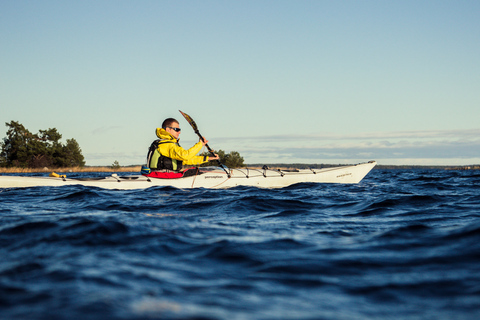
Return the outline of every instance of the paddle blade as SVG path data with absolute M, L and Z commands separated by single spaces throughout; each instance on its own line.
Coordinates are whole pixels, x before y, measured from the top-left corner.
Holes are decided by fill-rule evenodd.
M 189 115 L 185 113 L 180 110 L 179 111 L 189 123 L 192 127 L 194 130 L 195 131 L 199 130 L 197 128 L 197 127 L 196 123 L 194 121 Z

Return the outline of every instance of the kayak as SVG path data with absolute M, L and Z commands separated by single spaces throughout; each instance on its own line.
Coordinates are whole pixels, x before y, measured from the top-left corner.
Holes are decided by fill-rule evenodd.
M 199 174 L 187 177 L 168 179 L 152 178 L 141 175 L 118 176 L 116 173 L 106 177 L 80 178 L 69 178 L 63 175 L 49 176 L 14 176 L 8 175 L 0 176 L 0 188 L 40 187 L 44 186 L 57 187 L 61 186 L 78 185 L 108 189 L 117 189 L 121 190 L 142 189 L 158 186 L 169 186 L 179 188 L 205 188 L 212 189 L 229 188 L 239 186 L 251 186 L 263 188 L 280 188 L 299 183 L 331 183 L 350 184 L 359 183 L 376 165 L 375 160 L 370 162 L 353 165 L 318 169 L 286 170 L 264 168 L 260 169 L 251 169 L 247 168 L 237 169 L 231 169 L 219 167 L 207 167 L 199 168 Z

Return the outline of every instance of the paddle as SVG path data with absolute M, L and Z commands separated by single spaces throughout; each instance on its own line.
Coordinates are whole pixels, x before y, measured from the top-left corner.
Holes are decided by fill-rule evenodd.
M 195 122 L 189 115 L 179 110 L 179 111 L 184 117 L 187 121 L 192 127 L 195 133 L 198 135 L 202 142 L 206 141 L 205 140 L 202 135 L 201 135 Z M 221 162 L 219 159 L 217 161 L 220 166 L 220 168 L 221 166 L 230 178 L 230 175 L 226 168 Z M 205 145 L 212 156 L 216 156 L 213 151 L 209 146 L 210 145 L 206 144 Z

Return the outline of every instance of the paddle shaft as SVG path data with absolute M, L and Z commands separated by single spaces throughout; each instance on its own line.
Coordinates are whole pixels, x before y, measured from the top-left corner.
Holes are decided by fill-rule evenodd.
M 205 142 L 205 140 L 203 136 L 201 135 L 195 122 L 189 115 L 179 110 L 179 111 L 184 117 L 194 130 L 194 132 L 198 135 L 202 142 Z M 225 168 L 225 167 L 220 160 L 221 159 L 217 159 L 218 164 L 222 167 L 229 177 L 230 177 L 230 175 Z M 212 149 L 207 145 L 209 144 L 205 144 L 205 145 L 212 156 L 216 156 Z
M 197 129 L 196 131 L 195 129 L 195 133 L 198 135 L 202 142 L 205 142 L 205 139 L 204 138 Z M 214 152 L 209 146 L 210 145 L 206 144 L 205 145 L 212 156 L 216 156 Z M 219 161 L 218 159 L 217 161 Z

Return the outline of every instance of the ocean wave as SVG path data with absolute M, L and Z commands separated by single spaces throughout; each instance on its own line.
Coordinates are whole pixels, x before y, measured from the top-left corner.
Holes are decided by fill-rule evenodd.
M 447 171 L 373 170 L 359 185 L 338 185 L 305 183 L 273 190 L 239 186 L 228 190 L 191 189 L 187 190 L 165 187 L 125 191 L 90 188 L 80 186 L 10 189 L 0 192 L 0 305 L 3 318 L 67 319 L 76 318 L 99 319 L 274 319 L 375 319 L 392 318 L 477 319 L 480 315 L 480 273 L 478 269 L 480 241 L 478 173 Z

